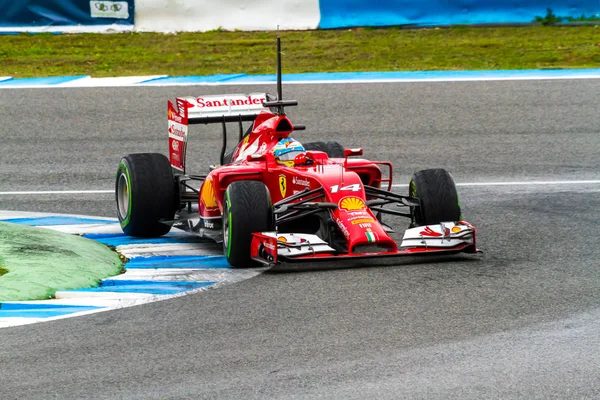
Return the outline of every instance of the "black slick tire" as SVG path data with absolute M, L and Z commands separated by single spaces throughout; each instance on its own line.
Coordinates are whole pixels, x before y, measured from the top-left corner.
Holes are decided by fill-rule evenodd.
M 259 264 L 251 259 L 250 250 L 252 237 L 251 232 L 275 231 L 274 220 L 270 194 L 267 188 L 261 181 L 237 181 L 228 186 L 225 193 L 223 217 L 223 245 L 224 253 L 229 264 L 235 268 L 254 267 Z
M 322 151 L 326 153 L 329 158 L 344 158 L 344 147 L 340 143 L 333 141 L 328 141 L 324 142 L 312 142 L 303 144 L 305 150 L 310 151 L 312 150 L 317 151 Z
M 413 220 L 413 225 L 419 226 L 436 224 L 443 222 L 458 221 L 462 219 L 459 199 L 455 183 L 450 173 L 443 169 L 429 169 L 416 172 L 412 177 L 409 184 L 409 196 L 419 198 L 420 202 L 420 207 L 415 207 L 411 209 Z
M 156 153 L 129 154 L 122 158 L 118 166 L 116 177 L 116 193 L 117 213 L 121 227 L 124 233 L 130 236 L 149 238 L 162 236 L 170 231 L 171 226 L 160 222 L 162 220 L 173 220 L 177 201 L 177 187 L 169 161 L 164 155 Z

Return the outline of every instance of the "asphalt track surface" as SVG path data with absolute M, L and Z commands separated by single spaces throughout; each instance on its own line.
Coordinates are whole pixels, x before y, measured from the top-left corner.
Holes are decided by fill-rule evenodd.
M 49 398 L 245 398 L 359 398 L 598 398 L 600 394 L 600 234 L 600 183 L 460 187 L 464 217 L 479 228 L 479 244 L 485 255 L 402 261 L 393 266 L 263 274 L 241 283 L 172 300 L 83 317 L 0 330 L 0 399 Z M 568 181 L 600 179 L 600 118 L 598 114 L 600 80 L 387 84 L 296 85 L 283 88 L 287 98 L 299 99 L 301 106 L 288 112 L 292 120 L 309 127 L 295 136 L 300 140 L 337 139 L 348 147 L 363 146 L 367 157 L 394 161 L 396 183 L 407 183 L 412 172 L 422 168 L 446 166 L 458 182 Z M 50 89 L 0 91 L 0 191 L 111 189 L 119 156 L 132 152 L 166 151 L 166 100 L 178 95 L 260 91 L 263 87 L 238 87 Z M 109 194 L 51 195 L 0 195 L 0 209 L 75 213 L 114 217 L 113 197 Z M 208 163 L 216 161 L 220 143 L 218 128 L 194 127 L 191 134 L 191 171 L 205 171 Z

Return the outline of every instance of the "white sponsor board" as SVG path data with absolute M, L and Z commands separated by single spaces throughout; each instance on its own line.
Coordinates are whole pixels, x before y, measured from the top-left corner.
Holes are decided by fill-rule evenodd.
M 217 3 L 211 0 L 136 0 L 135 30 L 140 31 L 168 32 L 224 30 L 267 30 L 274 31 L 278 29 L 288 30 L 317 29 L 320 19 L 319 0 L 268 0 L 258 1 L 222 0 Z

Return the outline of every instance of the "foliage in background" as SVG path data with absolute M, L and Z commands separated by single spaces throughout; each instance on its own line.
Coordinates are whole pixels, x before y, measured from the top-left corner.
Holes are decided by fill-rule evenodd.
M 366 71 L 526 69 L 555 68 L 589 68 L 600 67 L 600 29 L 595 26 L 567 27 L 562 26 L 548 27 L 541 26 L 502 28 L 483 28 L 459 26 L 451 28 L 409 29 L 357 29 L 279 32 L 283 39 L 284 73 Z M 223 73 L 273 74 L 276 32 L 225 32 L 221 30 L 203 33 L 162 34 L 158 33 L 81 34 L 74 35 L 30 34 L 0 36 L 0 76 L 24 77 L 62 75 L 116 76 L 165 74 L 174 75 L 207 75 Z
M 545 26 L 556 25 L 565 22 L 569 23 L 584 22 L 596 22 L 600 21 L 600 16 L 596 15 L 586 16 L 583 14 L 579 17 L 560 17 L 554 14 L 553 10 L 547 7 L 547 12 L 544 17 L 540 16 L 536 16 L 534 22 L 538 22 Z

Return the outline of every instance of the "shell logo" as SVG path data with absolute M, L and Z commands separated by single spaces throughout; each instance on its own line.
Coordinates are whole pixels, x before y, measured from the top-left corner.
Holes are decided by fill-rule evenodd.
M 283 243 L 287 243 L 287 239 L 285 237 L 281 236 L 277 238 L 278 241 Z
M 461 228 L 457 226 L 455 226 L 450 230 L 454 233 L 457 233 L 461 231 Z
M 345 197 L 340 201 L 339 206 L 341 208 L 347 211 L 351 211 L 364 210 L 365 208 L 365 204 L 363 200 L 357 197 Z
M 169 109 L 168 112 L 168 119 L 172 119 L 173 113 L 171 112 L 173 111 Z
M 209 179 L 204 182 L 202 188 L 201 195 L 201 199 L 204 204 L 206 208 L 217 208 L 218 206 L 212 182 L 213 181 Z

